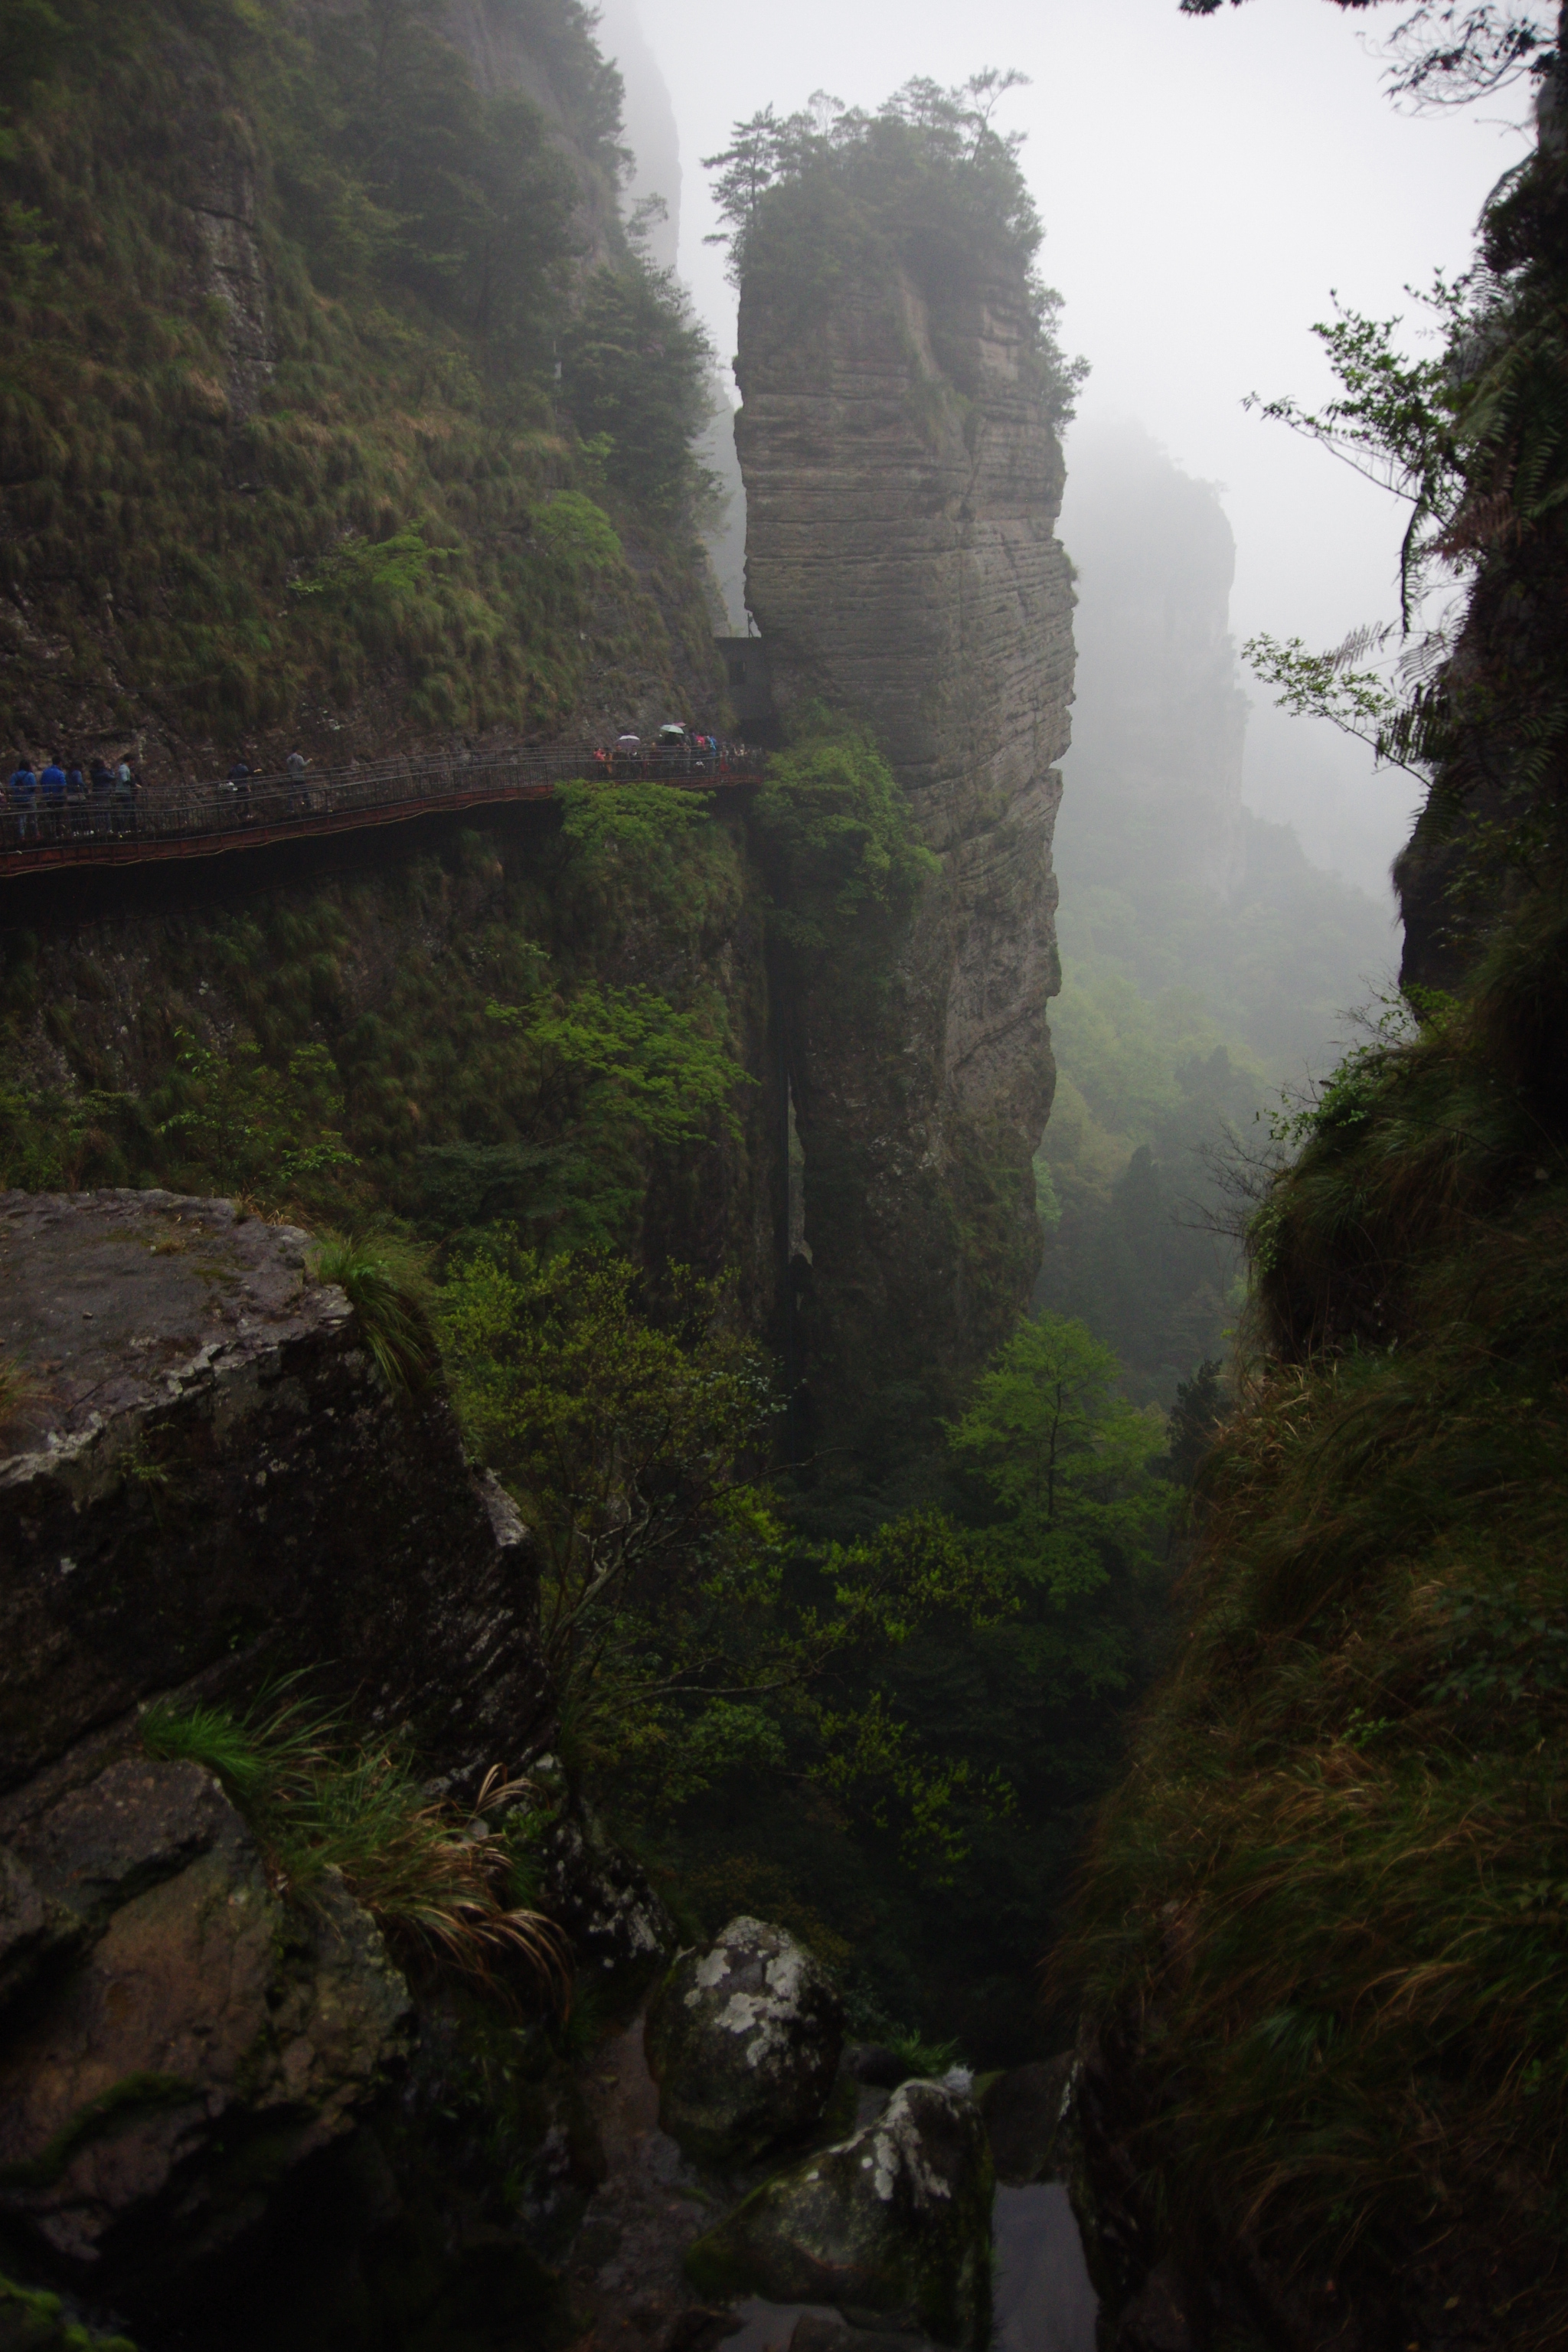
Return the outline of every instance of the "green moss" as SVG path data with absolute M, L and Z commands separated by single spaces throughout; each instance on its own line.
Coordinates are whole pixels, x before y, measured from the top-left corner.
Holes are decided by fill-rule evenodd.
M 126 2336 L 100 2335 L 70 2317 L 58 2295 L 47 2291 L 27 2288 L 0 2274 L 0 2345 L 5 2352 L 136 2352 L 136 2347 Z

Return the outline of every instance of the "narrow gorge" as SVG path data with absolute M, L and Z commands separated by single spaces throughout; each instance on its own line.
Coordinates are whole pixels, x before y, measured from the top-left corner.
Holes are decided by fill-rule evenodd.
M 1352 310 L 1318 331 L 1349 407 L 1282 415 L 1408 488 L 1434 530 L 1405 544 L 1405 623 L 1426 565 L 1464 601 L 1418 646 L 1373 627 L 1329 654 L 1257 634 L 1258 512 L 1096 394 L 1040 270 L 1042 186 L 1066 209 L 1064 278 L 1109 378 L 1138 350 L 1157 423 L 1184 362 L 1125 291 L 1158 208 L 1184 226 L 1184 272 L 1259 336 L 1234 220 L 1200 214 L 1198 169 L 1155 177 L 1156 125 L 1220 152 L 1230 100 L 1150 65 L 1158 41 L 1055 55 L 1049 81 L 988 66 L 945 88 L 880 0 L 842 35 L 847 97 L 754 87 L 773 27 L 576 0 L 0 0 L 0 2352 L 1550 2352 L 1564 2339 L 1563 1983 L 1564 928 L 1560 436 L 1568 26 L 1405 22 L 1406 96 L 1539 84 L 1536 144 L 1487 200 L 1476 274 L 1443 287 L 1439 359 Z M 1244 666 L 1296 709 L 1366 737 L 1426 795 L 1404 862 L 1405 984 L 1393 981 L 1389 899 L 1313 863 L 1258 761 Z M 1222 0 L 1149 0 L 1172 44 L 1227 36 Z M 700 154 L 722 259 L 696 265 L 690 195 Z

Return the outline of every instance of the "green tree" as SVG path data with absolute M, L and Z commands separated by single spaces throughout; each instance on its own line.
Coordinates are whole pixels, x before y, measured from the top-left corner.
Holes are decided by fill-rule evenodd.
M 906 1862 L 948 1871 L 963 1852 L 968 1822 L 1007 1801 L 998 1774 L 932 1742 L 912 1714 L 889 1704 L 879 1666 L 921 1634 L 946 1637 L 998 1624 L 1016 1611 L 1008 1567 L 935 1511 L 910 1513 L 857 1542 L 815 1549 L 792 1541 L 758 1473 L 781 1402 L 770 1360 L 728 1320 L 722 1285 L 667 1266 L 657 1287 L 623 1257 L 588 1252 L 546 1259 L 501 1228 L 450 1265 L 438 1320 L 463 1423 L 477 1451 L 510 1485 L 542 1550 L 541 1634 L 574 1761 L 633 1816 L 661 1817 L 741 1764 L 799 1786 L 814 1781 L 873 1827 L 891 1832 Z
M 267 1064 L 256 1041 L 242 1038 L 222 1054 L 183 1032 L 172 1090 L 177 1105 L 161 1123 L 159 1133 L 178 1139 L 190 1164 L 221 1192 L 236 1191 L 274 1200 L 355 1162 L 340 1131 L 344 1102 L 336 1066 L 325 1045 L 310 1045 L 293 1051 L 282 1070 Z
M 658 1311 L 637 1270 L 622 1256 L 584 1254 L 545 1260 L 505 1227 L 450 1266 L 439 1318 L 457 1401 L 471 1442 L 511 1487 L 541 1548 L 541 1640 L 571 1736 L 582 1759 L 609 1771 L 654 1751 L 729 1749 L 763 1733 L 751 1710 L 757 1622 L 777 1598 L 780 1534 L 750 1470 L 779 1408 L 767 1358 L 724 1318 L 721 1285 L 668 1267 Z M 679 1752 L 666 1763 L 688 1782 L 700 1774 L 697 1754 Z
M 605 473 L 620 490 L 657 509 L 671 511 L 700 488 L 692 451 L 710 415 L 709 386 L 713 353 L 706 331 L 691 317 L 686 297 L 673 277 L 635 256 L 619 268 L 603 268 L 590 279 L 579 309 L 561 341 L 563 394 L 583 438 L 606 442 Z
M 977 1385 L 968 1410 L 949 1429 L 953 1453 L 971 1470 L 989 1498 L 993 1516 L 976 1541 L 1031 1598 L 1031 1639 L 1043 1664 L 1048 1653 L 1090 1693 L 1121 1687 L 1127 1680 L 1139 1579 L 1153 1566 L 1171 1507 L 1170 1487 L 1152 1475 L 1166 1445 L 1163 1415 L 1129 1405 L 1117 1391 L 1121 1370 L 1115 1356 L 1079 1322 L 1050 1314 L 1023 1323 Z
M 788 749 L 769 760 L 767 777 L 753 803 L 752 820 L 771 853 L 775 871 L 775 920 L 789 943 L 808 954 L 852 942 L 865 924 L 895 920 L 907 912 L 925 877 L 938 870 L 938 861 L 915 837 L 908 804 L 889 764 L 866 730 L 825 709 L 811 713 Z

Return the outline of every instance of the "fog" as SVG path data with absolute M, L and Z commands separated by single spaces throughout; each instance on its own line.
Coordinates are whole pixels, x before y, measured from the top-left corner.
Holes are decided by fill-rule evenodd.
M 770 103 L 787 113 L 818 89 L 870 108 L 915 73 L 954 83 L 987 64 L 1021 68 L 1032 82 L 1005 100 L 1003 121 L 1029 134 L 1024 159 L 1047 232 L 1041 267 L 1064 297 L 1063 341 L 1092 367 L 1079 406 L 1083 420 L 1135 417 L 1187 472 L 1220 484 L 1238 548 L 1232 615 L 1237 641 L 1258 630 L 1329 645 L 1358 623 L 1392 616 L 1404 509 L 1320 450 L 1242 409 L 1247 393 L 1320 397 L 1330 383 L 1310 328 L 1331 302 L 1407 320 L 1412 341 L 1425 329 L 1405 287 L 1466 266 L 1482 199 L 1522 150 L 1529 90 L 1520 85 L 1479 108 L 1402 115 L 1384 96 L 1375 44 L 1403 12 L 1349 16 L 1321 0 L 1258 0 L 1211 18 L 1184 18 L 1173 0 L 983 0 L 964 8 L 919 0 L 792 0 L 788 7 L 737 9 L 712 0 L 609 0 L 602 36 L 636 84 L 635 22 L 668 85 L 679 142 L 679 187 L 658 186 L 678 214 L 679 268 L 726 362 L 734 349 L 734 309 L 700 158 L 725 145 L 730 124 Z M 1288 720 L 1253 684 L 1245 791 L 1260 813 L 1293 822 L 1311 856 L 1374 888 L 1407 824 L 1413 786 L 1317 721 Z M 628 119 L 644 149 L 643 191 L 673 175 L 668 148 L 658 158 L 647 95 L 634 88 Z M 1072 541 L 1071 435 L 1063 538 Z

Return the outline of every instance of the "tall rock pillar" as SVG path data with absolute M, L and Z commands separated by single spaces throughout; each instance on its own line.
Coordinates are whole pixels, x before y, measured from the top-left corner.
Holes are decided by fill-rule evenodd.
M 1054 530 L 1064 479 L 1049 376 L 1037 356 L 1024 273 L 944 273 L 935 298 L 884 247 L 880 259 L 839 275 L 827 300 L 770 303 L 766 280 L 742 282 L 737 370 L 743 402 L 735 432 L 747 495 L 747 599 L 769 652 L 775 699 L 784 719 L 823 701 L 870 728 L 907 795 L 921 838 L 940 861 L 880 989 L 875 1017 L 837 988 L 832 971 L 796 970 L 786 1013 L 786 1051 L 805 1159 L 805 1236 L 813 1255 L 805 1357 L 822 1443 L 826 1413 L 842 1430 L 844 1408 L 911 1415 L 944 1409 L 1026 1298 L 1039 1254 L 1031 1168 L 1055 1085 L 1046 1010 L 1059 985 L 1050 854 L 1073 666 L 1070 570 Z

